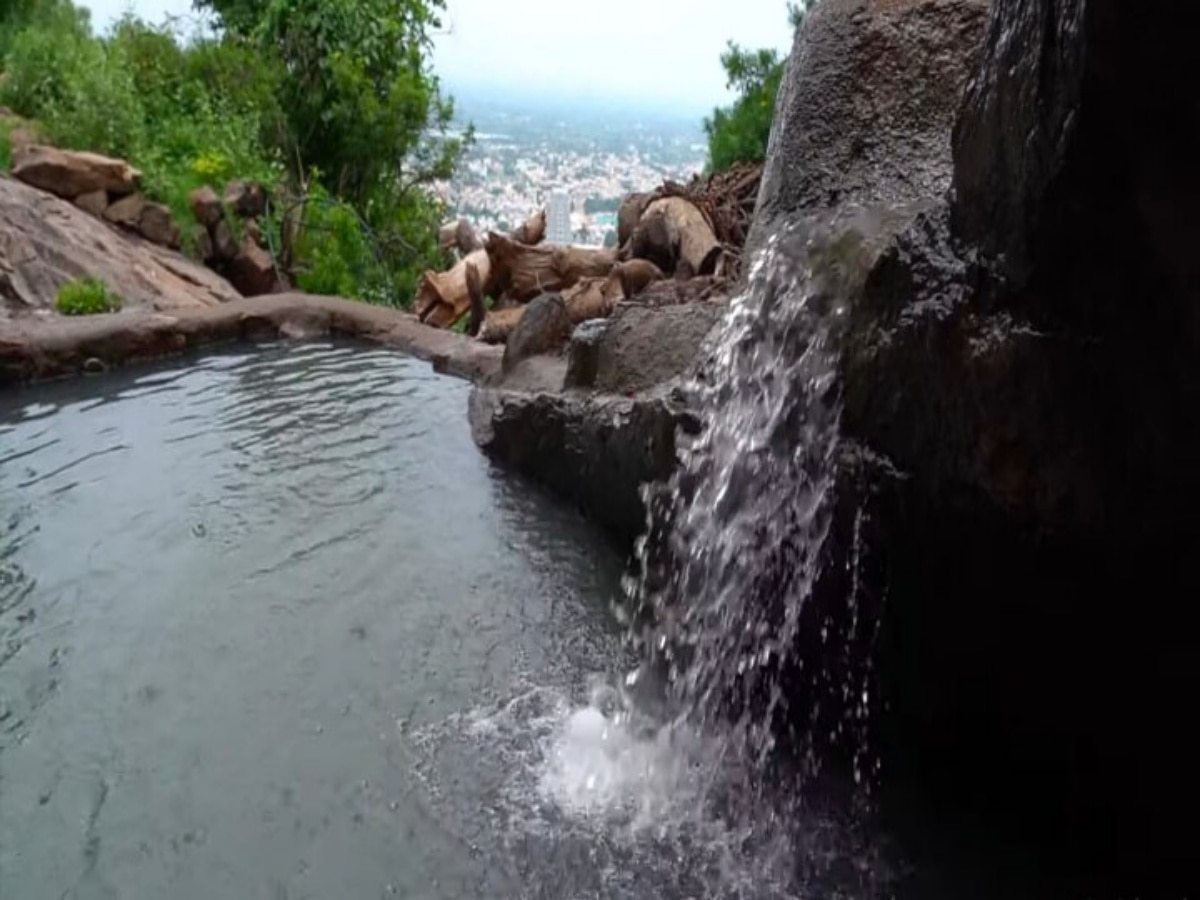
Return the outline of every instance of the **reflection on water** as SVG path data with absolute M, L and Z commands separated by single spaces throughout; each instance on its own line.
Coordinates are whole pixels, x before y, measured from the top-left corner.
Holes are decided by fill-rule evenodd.
M 572 512 L 489 468 L 470 442 L 463 413 L 467 387 L 393 354 L 339 345 L 311 345 L 212 357 L 194 365 L 49 386 L 0 396 L 0 897 L 464 897 L 525 895 L 557 877 L 535 859 L 515 861 L 487 832 L 488 808 L 465 803 L 492 780 L 509 777 L 495 759 L 430 761 L 422 736 L 460 715 L 540 690 L 581 699 L 593 673 L 616 677 L 630 666 L 609 614 L 623 560 Z

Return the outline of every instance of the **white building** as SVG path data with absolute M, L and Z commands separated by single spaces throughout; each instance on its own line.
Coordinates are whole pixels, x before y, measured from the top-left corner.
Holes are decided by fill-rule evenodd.
M 549 195 L 547 205 L 547 239 L 549 243 L 566 245 L 572 243 L 573 236 L 571 221 L 571 202 L 569 194 L 563 191 L 554 191 Z

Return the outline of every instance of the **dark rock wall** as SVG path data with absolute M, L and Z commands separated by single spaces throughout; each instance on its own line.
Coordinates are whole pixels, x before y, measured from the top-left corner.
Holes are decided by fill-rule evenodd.
M 969 807 L 1040 842 L 1067 879 L 1067 895 L 1159 894 L 1179 889 L 1192 851 L 1178 826 L 1195 808 L 1197 743 L 1187 715 L 1197 689 L 1191 598 L 1199 596 L 1200 416 L 1200 261 L 1195 210 L 1200 193 L 1200 105 L 1193 96 L 1200 8 L 1190 4 L 1133 4 L 1110 0 L 996 0 L 984 47 L 953 130 L 953 192 L 917 217 L 875 266 L 856 305 L 843 363 L 846 438 L 887 460 L 899 476 L 883 483 L 871 508 L 885 600 L 877 673 L 887 706 L 880 720 L 891 780 L 912 780 L 953 808 Z M 802 191 L 781 202 L 825 202 Z

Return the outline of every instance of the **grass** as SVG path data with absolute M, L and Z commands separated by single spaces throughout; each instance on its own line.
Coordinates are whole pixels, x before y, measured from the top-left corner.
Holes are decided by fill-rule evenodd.
M 61 314 L 73 316 L 107 313 L 119 310 L 123 304 L 120 296 L 113 292 L 102 280 L 90 277 L 68 282 L 59 290 L 56 300 L 56 308 Z

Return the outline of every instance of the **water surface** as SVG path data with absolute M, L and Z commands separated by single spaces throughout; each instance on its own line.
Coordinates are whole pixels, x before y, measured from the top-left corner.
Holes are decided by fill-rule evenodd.
M 623 559 L 572 510 L 492 468 L 471 443 L 464 414 L 468 385 L 430 373 L 427 365 L 378 350 L 329 343 L 234 353 L 0 395 L 0 898 L 312 898 L 555 896 L 575 877 L 574 897 L 600 891 L 607 875 L 591 846 L 538 837 L 559 814 L 545 757 L 551 742 L 595 680 L 613 682 L 631 666 L 611 611 Z M 587 788 L 585 771 L 562 789 Z

